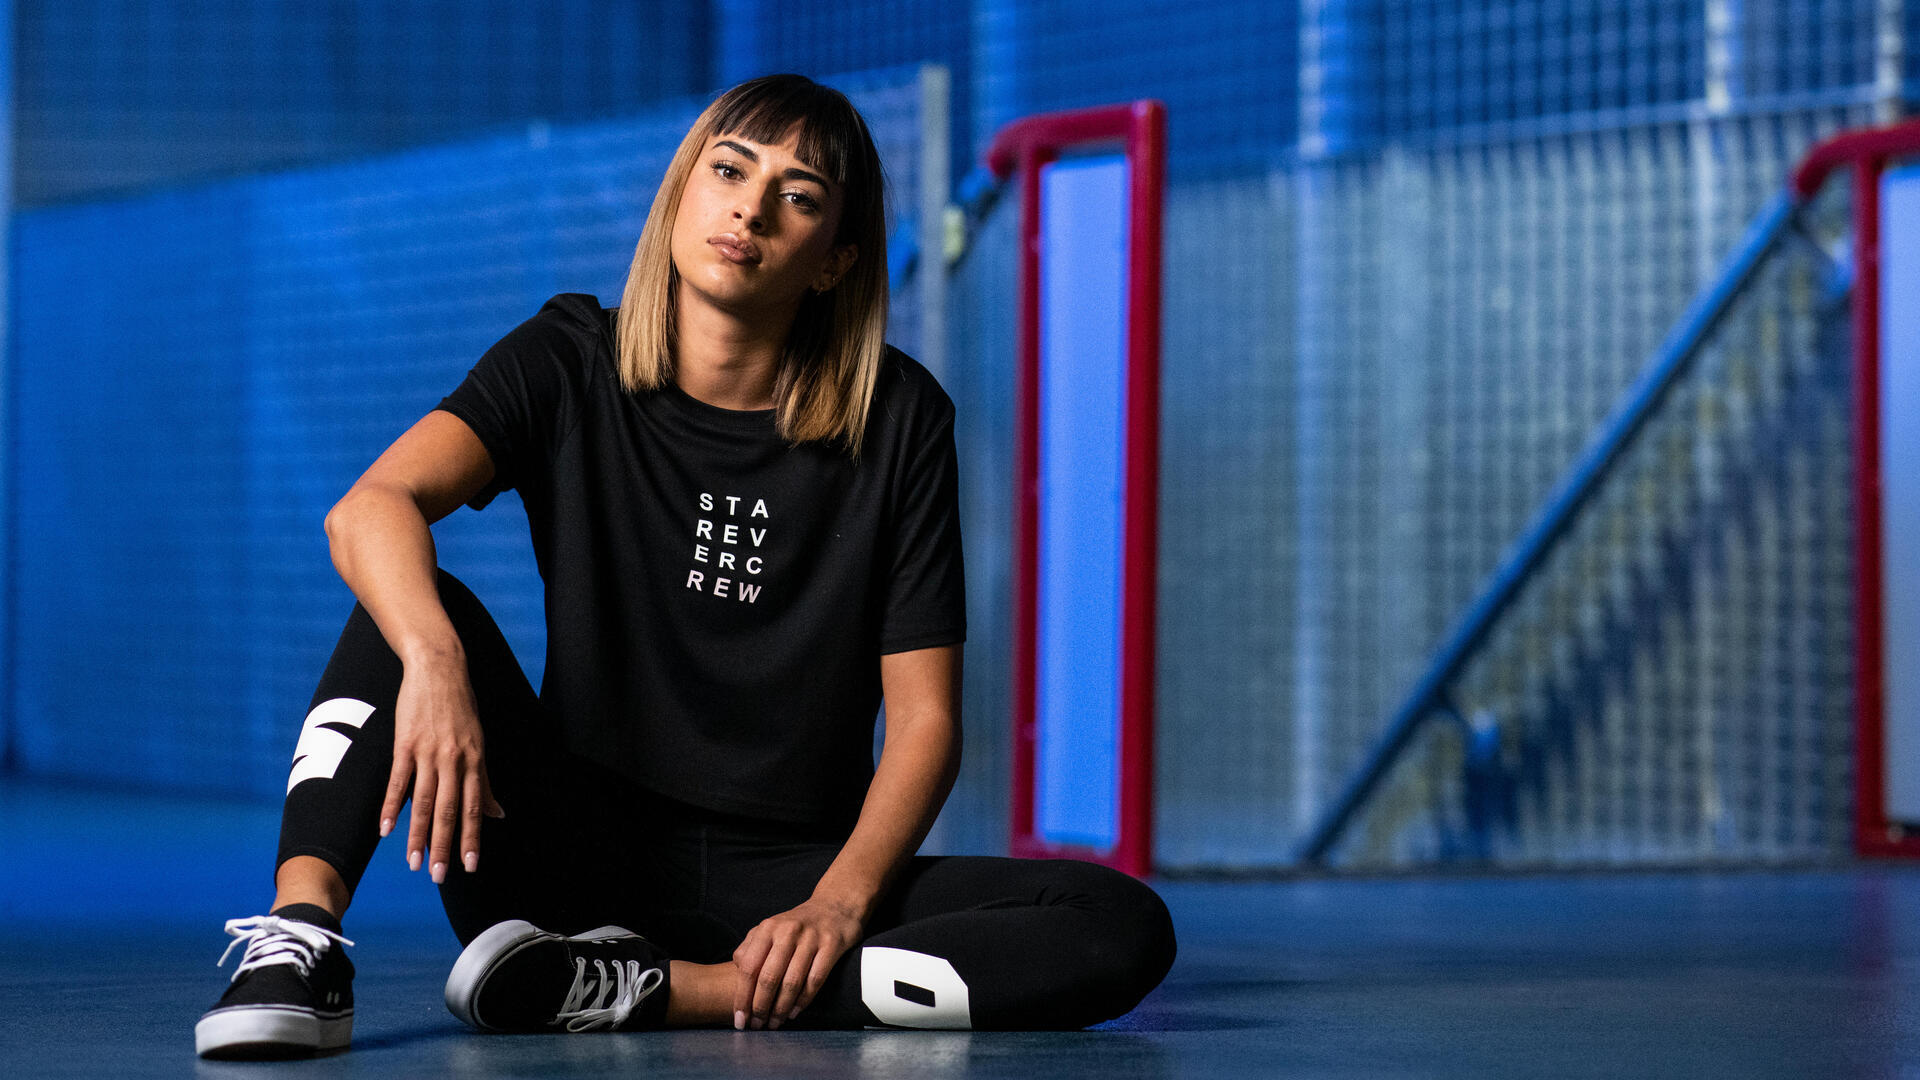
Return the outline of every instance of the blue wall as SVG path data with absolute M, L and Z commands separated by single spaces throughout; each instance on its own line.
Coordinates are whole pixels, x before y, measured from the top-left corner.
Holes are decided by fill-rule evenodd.
M 246 0 L 17 0 L 19 198 L 29 206 L 211 175 L 230 174 L 397 148 L 539 117 L 565 120 L 606 115 L 703 90 L 710 84 L 707 6 L 664 0 L 556 0 L 535 4 L 498 0 L 304 0 L 294 4 Z

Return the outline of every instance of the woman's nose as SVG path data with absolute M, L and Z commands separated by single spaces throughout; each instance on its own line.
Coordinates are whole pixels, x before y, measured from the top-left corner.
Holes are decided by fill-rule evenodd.
M 741 221 L 751 229 L 757 230 L 764 227 L 765 212 L 758 197 L 747 196 L 739 199 L 733 212 L 736 219 Z

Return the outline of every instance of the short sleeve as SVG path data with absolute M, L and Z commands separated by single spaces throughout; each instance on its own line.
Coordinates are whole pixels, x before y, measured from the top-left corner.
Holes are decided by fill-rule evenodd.
M 964 573 L 958 500 L 958 466 L 951 411 L 911 458 L 902 477 L 892 518 L 890 562 L 879 641 L 882 655 L 963 642 L 966 635 Z
M 494 476 L 468 503 L 481 510 L 503 490 L 538 484 L 548 473 L 558 441 L 569 431 L 579 410 L 580 375 L 585 345 L 579 328 L 558 297 L 487 350 L 456 389 L 436 406 L 458 417 L 473 430 L 487 450 L 494 467 Z

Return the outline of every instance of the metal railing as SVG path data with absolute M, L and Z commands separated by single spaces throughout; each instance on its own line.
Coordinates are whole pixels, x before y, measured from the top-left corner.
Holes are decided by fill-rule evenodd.
M 1892 155 L 1920 151 L 1920 123 L 1839 135 L 1810 151 L 1788 187 L 1766 203 L 1708 285 L 1696 295 L 1649 363 L 1602 424 L 1599 433 L 1560 480 L 1450 628 L 1425 669 L 1390 716 L 1384 731 L 1298 850 L 1301 863 L 1318 864 L 1325 858 L 1427 721 L 1440 716 L 1465 723 L 1451 697 L 1451 689 L 1584 510 L 1675 386 L 1683 379 L 1738 299 L 1783 244 L 1798 241 L 1823 261 L 1828 254 L 1803 226 L 1800 211 L 1817 195 L 1832 170 L 1842 164 L 1855 166 L 1856 259 L 1872 259 L 1877 249 L 1871 194 L 1872 178 Z M 1856 354 L 1874 324 L 1871 297 L 1863 313 L 1859 294 L 1872 288 L 1871 264 L 1855 281 Z M 1861 714 L 1877 701 L 1877 669 L 1862 667 Z M 1867 520 L 1878 503 L 1863 498 L 1861 534 L 1877 533 Z M 1863 597 L 1860 619 L 1867 620 L 1876 609 Z M 1471 744 L 1467 756 L 1470 770 L 1478 759 Z

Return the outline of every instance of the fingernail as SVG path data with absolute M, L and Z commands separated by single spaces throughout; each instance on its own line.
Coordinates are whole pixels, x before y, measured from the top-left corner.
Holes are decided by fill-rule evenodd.
M 382 818 L 379 829 L 379 835 L 383 838 L 389 835 L 393 823 L 391 818 Z
M 795 1007 L 788 1015 L 787 1019 L 791 1020 L 796 1019 L 800 1015 L 801 1007 Z
M 744 1030 L 746 1026 L 746 1015 L 744 1011 L 737 1011 L 734 1014 L 734 1026 L 736 1030 Z
M 463 855 L 463 864 L 464 868 L 467 873 L 474 873 L 477 869 L 477 853 L 469 851 Z
M 777 1017 L 770 1020 L 767 1025 L 769 1030 L 777 1030 L 781 1025 L 783 1021 Z
M 444 882 L 447 864 L 444 862 L 436 862 L 432 864 L 430 873 L 432 881 L 436 884 L 440 884 Z
M 764 1022 L 761 1017 L 756 1016 L 751 1020 L 750 1025 L 753 1030 L 761 1030 L 764 1026 Z
M 490 812 L 490 816 L 499 819 L 504 819 L 506 813 L 503 807 L 496 803 Z
M 421 860 L 421 852 L 417 850 L 409 851 L 408 858 L 409 871 L 416 871 L 420 868 Z

